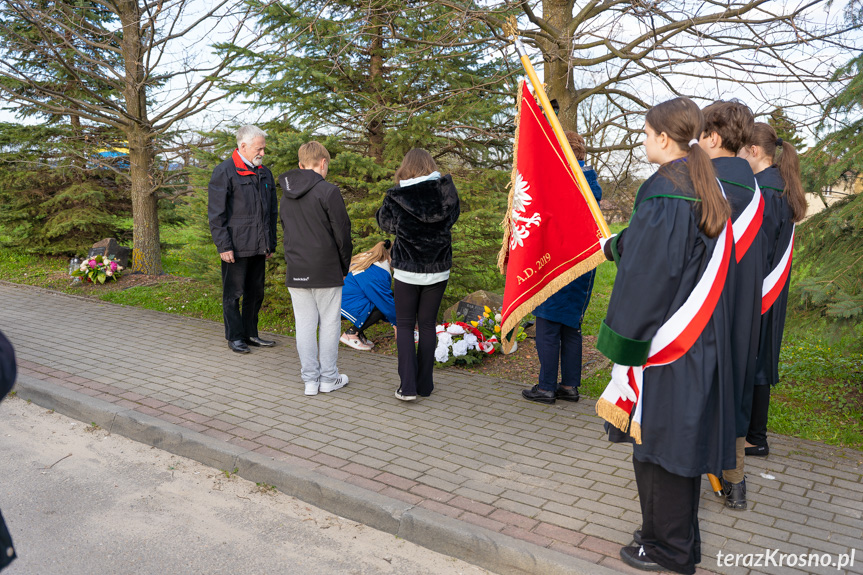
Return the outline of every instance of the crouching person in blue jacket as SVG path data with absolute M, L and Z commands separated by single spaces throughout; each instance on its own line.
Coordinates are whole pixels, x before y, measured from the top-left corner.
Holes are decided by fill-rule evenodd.
M 364 335 L 364 330 L 384 319 L 390 322 L 395 330 L 396 322 L 396 313 L 392 288 L 392 276 L 390 252 L 390 240 L 377 244 L 368 251 L 353 256 L 350 263 L 349 272 L 345 279 L 342 294 L 341 314 L 343 318 L 349 320 L 353 325 L 339 338 L 342 343 L 359 350 L 371 350 L 375 345 Z

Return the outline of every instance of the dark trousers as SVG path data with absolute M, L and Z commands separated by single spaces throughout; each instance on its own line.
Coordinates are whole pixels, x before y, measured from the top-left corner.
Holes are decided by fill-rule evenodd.
M 701 541 L 698 521 L 701 477 L 684 477 L 673 474 L 656 464 L 639 461 L 633 458 L 633 464 L 642 512 L 642 538 L 646 555 L 664 568 L 679 573 L 691 575 L 695 572 L 695 565 L 701 561 Z
M 398 370 L 401 382 L 400 388 L 403 395 L 419 395 L 427 398 L 434 389 L 433 380 L 434 353 L 437 339 L 435 329 L 437 316 L 447 283 L 443 281 L 430 285 L 414 285 L 395 280 L 394 285 L 394 294 L 397 322 L 397 334 Z M 414 341 L 414 325 L 418 325 L 419 339 L 418 346 Z
M 582 353 L 582 335 L 581 330 L 561 323 L 543 318 L 536 317 L 536 335 L 535 339 L 537 352 L 540 363 L 539 388 L 548 391 L 556 391 L 558 386 L 558 369 L 560 369 L 561 380 L 559 385 L 578 387 L 581 381 Z
M 222 262 L 221 266 L 223 290 L 223 312 L 226 339 L 230 341 L 240 340 L 252 337 L 258 337 L 258 315 L 263 302 L 266 261 L 266 256 L 260 255 L 246 257 L 236 257 L 234 263 Z M 240 301 L 242 297 L 242 314 L 240 310 Z
M 364 331 L 378 322 L 385 319 L 385 315 L 376 307 L 374 307 L 360 328 L 353 325 L 345 332 L 349 334 L 360 334 L 364 336 Z
M 749 429 L 746 437 L 746 441 L 753 445 L 760 446 L 765 446 L 768 444 L 767 439 L 767 431 L 768 415 L 771 387 L 772 386 L 768 384 L 754 386 L 752 401 L 752 409 Z

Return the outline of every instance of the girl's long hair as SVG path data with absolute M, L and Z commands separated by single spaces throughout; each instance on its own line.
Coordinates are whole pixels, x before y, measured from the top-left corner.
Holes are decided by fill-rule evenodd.
M 438 170 L 438 167 L 434 159 L 428 151 L 420 148 L 413 148 L 405 156 L 399 168 L 396 170 L 394 179 L 396 184 L 400 184 L 401 180 L 407 180 L 422 176 L 428 175 Z
M 381 261 L 386 261 L 388 264 L 391 263 L 391 257 L 389 249 L 391 245 L 389 239 L 378 243 L 369 250 L 355 255 L 351 259 L 349 269 L 350 272 L 357 272 L 365 270 L 375 263 Z
M 792 221 L 796 223 L 802 220 L 806 216 L 807 204 L 800 176 L 799 158 L 796 150 L 792 144 L 778 137 L 773 127 L 765 123 L 757 122 L 755 126 L 749 144 L 761 147 L 767 157 L 772 158 L 778 168 L 785 187 L 782 195 L 786 196 L 792 211 Z M 778 148 L 782 149 L 777 161 L 776 154 Z
M 731 208 L 720 190 L 712 162 L 706 152 L 697 144 L 690 147 L 689 142 L 694 139 L 698 140 L 704 129 L 704 118 L 698 106 L 688 98 L 680 97 L 662 103 L 652 108 L 646 115 L 646 121 L 657 134 L 665 133 L 684 150 L 688 150 L 687 166 L 696 196 L 700 201 L 700 218 L 699 227 L 708 237 L 715 238 L 721 233 L 731 213 Z

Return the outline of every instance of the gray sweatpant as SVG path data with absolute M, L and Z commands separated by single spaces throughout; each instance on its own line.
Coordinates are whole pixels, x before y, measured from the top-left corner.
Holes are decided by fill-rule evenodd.
M 341 302 L 342 286 L 327 288 L 297 288 L 289 287 L 294 313 L 296 326 L 296 344 L 301 364 L 301 377 L 305 383 L 335 383 L 339 377 L 337 359 L 341 326 Z M 320 333 L 320 345 L 318 341 L 318 329 Z

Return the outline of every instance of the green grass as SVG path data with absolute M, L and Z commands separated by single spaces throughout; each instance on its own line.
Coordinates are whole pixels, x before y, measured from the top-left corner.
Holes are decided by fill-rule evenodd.
M 789 309 L 779 367 L 780 382 L 772 391 L 769 415 L 769 429 L 774 432 L 832 444 L 863 448 L 863 355 L 860 351 L 860 341 L 855 335 L 853 326 L 834 323 Z

